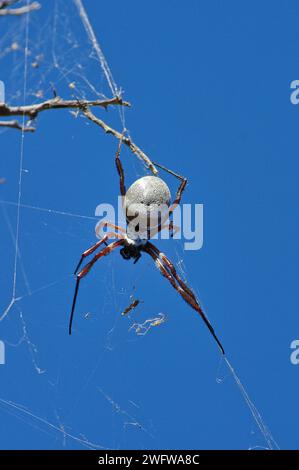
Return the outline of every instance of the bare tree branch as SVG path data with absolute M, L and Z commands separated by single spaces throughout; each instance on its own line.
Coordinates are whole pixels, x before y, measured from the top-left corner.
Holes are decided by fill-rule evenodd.
M 37 117 L 40 112 L 52 109 L 78 109 L 91 121 L 99 126 L 107 133 L 122 141 L 136 156 L 144 162 L 155 176 L 158 172 L 156 168 L 148 156 L 129 138 L 124 136 L 123 134 L 107 125 L 105 122 L 95 116 L 90 109 L 90 107 L 101 107 L 106 109 L 111 105 L 130 106 L 130 103 L 124 101 L 119 97 L 115 97 L 111 99 L 90 101 L 84 100 L 65 100 L 57 96 L 53 98 L 40 103 L 30 105 L 18 106 L 10 106 L 5 103 L 0 103 L 0 117 L 25 116 L 29 118 L 27 124 L 23 125 L 16 120 L 0 121 L 0 128 L 5 127 L 20 130 L 23 132 L 34 132 L 36 129 L 28 124 Z M 36 1 L 28 5 L 18 8 L 8 8 L 20 0 L 0 0 L 0 16 L 13 15 L 17 16 L 28 13 L 34 10 L 38 10 L 42 6 Z M 0 184 L 4 182 L 1 178 Z
M 9 16 L 7 15 L 14 16 L 18 16 L 29 13 L 32 11 L 37 10 L 41 8 L 41 6 L 38 2 L 34 2 L 28 5 L 19 8 L 15 8 L 11 9 L 6 7 L 13 4 L 11 3 L 16 3 L 14 2 L 9 2 L 8 0 L 0 3 L 0 16 Z
M 129 147 L 132 152 L 139 158 L 143 161 L 155 176 L 158 172 L 156 168 L 148 156 L 129 138 L 124 136 L 123 134 L 107 125 L 106 123 L 94 115 L 88 106 L 89 105 L 81 105 L 81 109 L 83 113 L 88 119 L 102 128 L 105 132 L 105 133 L 113 135 L 116 138 L 122 141 L 125 145 Z
M 31 120 L 35 119 L 38 115 L 41 112 L 52 109 L 78 109 L 90 120 L 102 128 L 107 134 L 111 134 L 116 138 L 123 141 L 138 158 L 142 160 L 155 176 L 159 172 L 149 158 L 132 140 L 125 136 L 120 132 L 110 127 L 103 121 L 95 116 L 90 109 L 91 106 L 100 107 L 107 109 L 110 105 L 117 105 L 130 107 L 130 103 L 123 101 L 119 96 L 111 99 L 90 101 L 84 100 L 64 100 L 59 97 L 54 97 L 54 98 L 37 104 L 21 106 L 10 106 L 4 103 L 0 103 L 0 117 L 23 116 L 27 116 Z M 0 121 L 0 127 L 8 127 L 28 132 L 34 132 L 35 128 L 27 125 L 23 126 L 17 121 Z
M 130 107 L 130 103 L 123 101 L 120 97 L 116 97 L 111 99 L 90 101 L 84 100 L 65 100 L 59 97 L 55 97 L 51 99 L 40 103 L 31 105 L 19 106 L 10 106 L 4 103 L 0 103 L 0 117 L 19 116 L 27 116 L 31 119 L 35 119 L 40 112 L 51 109 L 64 109 L 68 108 L 73 109 L 80 109 L 83 107 L 96 106 L 106 108 L 107 110 L 108 106 L 115 105 Z
M 26 132 L 34 132 L 36 128 L 28 126 L 22 126 L 17 120 L 13 120 L 11 121 L 0 121 L 0 127 L 5 127 L 12 128 Z

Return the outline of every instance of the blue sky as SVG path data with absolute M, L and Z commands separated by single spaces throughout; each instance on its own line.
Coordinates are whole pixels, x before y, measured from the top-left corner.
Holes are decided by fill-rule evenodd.
M 227 355 L 281 449 L 299 448 L 297 391 L 299 368 L 290 363 L 290 342 L 298 338 L 297 264 L 298 244 L 296 240 L 298 187 L 297 131 L 299 109 L 290 102 L 290 82 L 299 78 L 298 28 L 299 8 L 297 1 L 270 2 L 200 1 L 104 2 L 84 1 L 86 8 L 117 83 L 124 91 L 124 97 L 133 104 L 126 114 L 126 125 L 135 141 L 155 160 L 189 178 L 183 202 L 204 204 L 204 244 L 202 250 L 185 252 L 180 241 L 163 241 L 156 243 L 176 263 L 184 259 L 188 283 L 195 289 L 226 350 Z M 20 252 L 22 264 L 17 262 L 17 296 L 21 296 L 0 326 L 0 339 L 6 344 L 6 364 L 0 366 L 0 412 L 1 448 L 83 449 L 82 443 L 44 423 L 41 419 L 72 435 L 108 448 L 135 449 L 158 448 L 246 449 L 266 444 L 204 324 L 158 273 L 151 260 L 144 255 L 138 264 L 127 263 L 116 253 L 98 263 L 80 290 L 72 338 L 66 332 L 74 285 L 72 273 L 82 251 L 94 242 L 95 220 L 20 207 Z M 114 163 L 116 141 L 91 124 L 64 111 L 40 114 L 36 134 L 25 134 L 21 204 L 92 217 L 97 203 L 116 202 L 118 184 Z M 99 65 L 87 55 L 86 37 L 74 8 L 68 7 L 73 22 L 53 34 L 53 2 L 42 2 L 42 10 L 31 16 L 29 35 L 35 58 L 37 38 L 41 38 L 44 57 L 36 74 L 48 99 L 51 77 L 60 96 L 73 91 L 66 85 L 73 81 L 83 83 L 83 78 L 72 77 L 72 67 L 86 55 L 81 75 L 108 95 Z M 8 224 L 15 234 L 17 207 L 4 203 L 0 212 L 1 291 L 0 298 L 1 313 L 11 300 L 15 249 Z M 0 200 L 17 202 L 21 136 L 16 130 L 1 133 L 0 177 L 6 177 L 6 183 L 0 186 Z M 0 62 L 0 77 L 7 85 L 8 97 L 12 102 L 24 75 L 17 55 Z M 3 47 L 24 29 L 24 18 L 3 18 L 0 24 Z M 155 317 L 162 312 L 168 320 L 140 338 L 128 329 L 133 323 Z M 145 173 L 144 167 L 126 149 L 122 155 L 128 183 Z M 61 74 L 64 63 L 69 75 L 56 83 L 53 68 L 53 36 Z M 117 110 L 96 113 L 121 131 L 121 124 Z M 121 317 L 122 310 L 130 303 L 130 294 L 144 301 L 129 317 Z M 63 54 L 70 29 L 82 47 Z M 29 65 L 28 90 L 33 85 L 33 72 Z M 177 182 L 166 178 L 173 193 Z M 34 101 L 27 92 L 26 103 Z

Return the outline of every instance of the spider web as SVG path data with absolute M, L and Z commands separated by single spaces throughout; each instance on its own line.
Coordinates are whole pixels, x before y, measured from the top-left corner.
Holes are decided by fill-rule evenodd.
M 20 434 L 14 436 L 14 428 L 7 432 L 6 446 L 21 447 L 25 445 L 20 437 L 30 426 L 32 432 L 26 446 L 34 448 L 37 434 L 39 445 L 44 448 L 158 448 L 159 444 L 156 424 L 148 414 L 135 371 L 145 380 L 147 366 L 138 361 L 136 349 L 148 347 L 154 350 L 157 343 L 164 343 L 169 313 L 165 301 L 161 309 L 153 304 L 150 290 L 152 263 L 144 259 L 137 270 L 113 256 L 102 261 L 101 268 L 91 273 L 81 289 L 73 337 L 67 338 L 67 321 L 73 290 L 72 270 L 81 252 L 94 242 L 94 228 L 98 219 L 93 216 L 100 192 L 106 191 L 107 203 L 115 197 L 116 180 L 113 161 L 116 145 L 75 111 L 65 110 L 42 113 L 34 124 L 37 129 L 35 135 L 2 129 L 1 137 L 6 154 L 0 164 L 0 176 L 7 180 L 1 187 L 1 256 L 3 268 L 1 272 L 1 338 L 5 343 L 8 363 L 2 369 L 4 385 L 1 389 L 0 409 L 20 422 Z M 0 60 L 1 80 L 5 83 L 6 101 L 11 105 L 32 104 L 51 98 L 56 94 L 65 99 L 87 99 L 111 98 L 122 93 L 112 73 L 82 2 L 55 0 L 50 6 L 43 3 L 41 10 L 18 18 L 1 19 Z M 225 360 L 269 448 L 276 444 L 229 362 Z M 126 117 L 122 108 L 109 109 L 103 116 L 120 131 L 126 127 Z M 187 278 L 182 244 L 174 242 L 172 256 L 182 277 Z M 144 169 L 123 150 L 123 157 L 132 179 L 144 175 Z M 141 301 L 137 307 L 125 315 L 121 315 L 134 299 Z M 136 362 L 128 366 L 126 355 Z M 153 365 L 160 357 L 153 353 Z M 263 444 L 258 437 L 255 442 Z M 165 286 L 165 297 L 169 289 Z
M 9 130 L 1 129 L 1 137 L 11 154 L 19 155 L 19 167 L 2 164 L 1 171 L 7 182 L 2 186 L 1 221 L 2 247 L 6 249 L 6 271 L 1 281 L 5 295 L 1 295 L 1 340 L 5 341 L 7 361 L 13 356 L 23 365 L 28 384 L 22 387 L 22 393 L 16 393 L 13 400 L 5 399 L 9 391 L 2 387 L 1 409 L 50 437 L 45 441 L 47 447 L 83 447 L 99 449 L 120 446 L 126 435 L 134 434 L 141 447 L 143 438 L 152 439 L 150 420 L 143 413 L 142 407 L 132 399 L 119 404 L 121 397 L 112 397 L 97 378 L 95 387 L 93 381 L 107 354 L 111 356 L 118 343 L 125 341 L 131 322 L 129 314 L 123 321 L 123 326 L 118 329 L 118 320 L 121 312 L 128 304 L 134 292 L 134 278 L 120 289 L 115 286 L 113 259 L 106 263 L 104 274 L 93 279 L 94 284 L 100 283 L 104 297 L 102 303 L 96 302 L 77 315 L 88 328 L 94 328 L 102 316 L 102 335 L 94 345 L 96 349 L 89 358 L 85 376 L 69 387 L 64 379 L 66 362 L 59 363 L 65 346 L 58 346 L 60 333 L 65 337 L 69 306 L 64 305 L 70 298 L 64 299 L 65 293 L 72 288 L 73 277 L 63 264 L 68 258 L 67 242 L 79 241 L 86 246 L 94 241 L 92 235 L 98 218 L 93 216 L 94 207 L 89 215 L 77 214 L 73 211 L 56 209 L 43 206 L 43 195 L 51 194 L 52 183 L 42 191 L 32 173 L 41 171 L 43 186 L 47 180 L 45 162 L 30 161 L 29 152 L 40 152 L 40 143 L 36 147 L 23 132 L 21 136 L 11 135 Z M 50 99 L 56 94 L 66 99 L 84 99 L 89 100 L 109 98 L 122 94 L 115 82 L 81 1 L 67 2 L 56 0 L 50 8 L 43 7 L 39 12 L 7 21 L 1 21 L 0 59 L 1 63 L 1 79 L 5 84 L 6 100 L 10 105 L 31 104 Z M 91 386 L 99 413 L 95 412 L 93 420 L 88 416 L 88 427 L 83 412 L 78 413 L 78 407 L 82 408 Z M 121 131 L 125 126 L 124 112 L 119 109 L 109 109 L 109 121 Z M 60 254 L 56 266 L 49 267 L 48 254 L 55 244 L 60 245 Z M 83 125 L 88 133 L 90 126 L 71 110 L 66 112 L 79 128 Z M 95 428 L 97 420 L 103 420 L 103 415 L 107 414 L 105 423 L 92 441 L 89 432 L 91 426 Z M 51 116 L 48 131 L 53 132 L 67 116 Z M 118 422 L 114 443 L 105 442 L 105 436 L 111 422 L 112 428 Z M 78 365 L 85 355 L 80 337 L 79 344 L 81 351 L 73 358 Z M 43 116 L 34 123 L 37 128 L 35 137 L 43 132 Z M 74 429 L 72 422 L 78 422 L 78 415 L 83 416 L 82 432 Z M 67 389 L 70 394 L 70 406 L 66 417 L 64 402 Z M 62 201 L 66 185 L 63 181 L 57 199 Z M 36 396 L 44 392 L 47 398 L 42 405 Z M 61 172 L 58 161 L 52 174 Z M 73 386 L 78 390 L 72 403 Z M 40 337 L 38 331 L 41 327 L 46 336 Z M 39 401 L 40 410 L 32 405 Z M 70 368 L 70 376 L 74 376 L 74 369 Z M 116 150 L 110 145 L 109 152 Z M 98 342 L 104 345 L 98 348 Z M 26 1 L 18 4 L 26 5 Z

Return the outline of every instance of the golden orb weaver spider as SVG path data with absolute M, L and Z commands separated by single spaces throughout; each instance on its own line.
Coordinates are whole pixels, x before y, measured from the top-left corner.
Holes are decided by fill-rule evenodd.
M 135 264 L 140 258 L 142 253 L 146 253 L 152 258 L 161 274 L 193 309 L 198 312 L 215 340 L 223 355 L 225 354 L 224 349 L 213 328 L 198 302 L 194 293 L 179 276 L 173 263 L 153 244 L 149 240 L 153 235 L 159 233 L 163 228 L 163 223 L 160 221 L 154 231 L 150 230 L 145 231 L 146 236 L 133 238 L 125 229 L 109 222 L 104 222 L 103 226 L 117 230 L 114 232 L 109 232 L 82 254 L 74 274 L 76 275 L 76 283 L 69 323 L 69 334 L 72 334 L 72 326 L 74 314 L 80 283 L 83 278 L 87 275 L 97 261 L 106 256 L 119 247 L 121 247 L 120 253 L 123 258 L 127 260 L 134 259 Z M 145 176 L 135 181 L 126 192 L 125 179 L 123 167 L 120 158 L 120 153 L 122 140 L 120 140 L 116 154 L 115 161 L 116 166 L 119 177 L 120 193 L 123 198 L 127 224 L 130 220 L 128 213 L 128 208 L 136 204 L 143 209 L 147 217 L 153 206 L 162 205 L 169 207 L 168 212 L 168 218 L 180 203 L 183 192 L 187 184 L 187 179 L 179 175 L 159 164 L 153 163 L 158 167 L 168 172 L 180 180 L 174 201 L 170 206 L 170 201 L 171 197 L 169 188 L 163 180 L 156 176 Z M 93 256 L 91 260 L 79 271 L 85 258 L 91 255 L 104 244 L 106 245 L 103 249 Z M 107 245 L 109 238 L 116 238 L 117 240 Z M 169 230 L 174 229 L 171 221 L 169 224 Z

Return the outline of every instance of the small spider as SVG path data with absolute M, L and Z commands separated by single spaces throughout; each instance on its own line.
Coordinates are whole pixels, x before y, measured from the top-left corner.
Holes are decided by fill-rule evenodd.
M 143 215 L 147 222 L 157 206 L 164 206 L 168 208 L 167 215 L 168 219 L 180 202 L 183 192 L 187 184 L 187 179 L 156 163 L 154 164 L 181 180 L 173 203 L 171 205 L 171 193 L 166 183 L 160 178 L 156 176 L 147 176 L 137 179 L 126 192 L 124 172 L 120 158 L 120 152 L 122 140 L 120 140 L 115 159 L 116 166 L 120 182 L 120 191 L 123 201 L 127 223 L 127 230 L 108 222 L 102 222 L 99 226 L 112 228 L 117 231 L 108 233 L 82 254 L 74 274 L 76 275 L 76 283 L 69 324 L 69 335 L 72 331 L 72 324 L 80 282 L 86 276 L 97 261 L 109 254 L 116 248 L 121 247 L 120 254 L 126 260 L 133 259 L 135 264 L 140 258 L 142 253 L 146 253 L 152 258 L 160 272 L 189 305 L 200 314 L 223 354 L 224 350 L 212 326 L 204 313 L 192 291 L 179 276 L 172 262 L 153 244 L 148 240 L 165 228 L 160 218 L 154 230 L 150 227 L 143 231 L 139 227 L 138 234 L 132 232 L 129 228 L 132 218 L 132 214 L 136 215 L 136 207 L 139 215 Z M 94 253 L 103 244 L 107 246 L 100 251 L 79 271 L 82 263 L 86 257 Z M 107 239 L 116 238 L 117 240 L 107 245 Z M 171 221 L 169 225 L 170 232 L 174 228 Z

